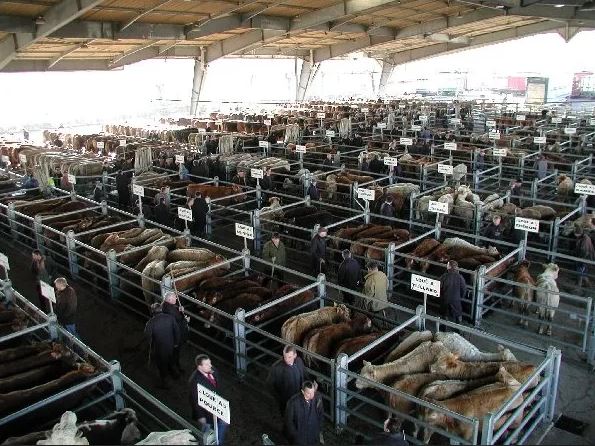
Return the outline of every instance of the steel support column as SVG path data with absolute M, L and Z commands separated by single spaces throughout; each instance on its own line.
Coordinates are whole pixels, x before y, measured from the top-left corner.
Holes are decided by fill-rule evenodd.
M 206 76 L 206 68 L 201 61 L 197 58 L 194 65 L 194 73 L 192 91 L 190 112 L 191 116 L 195 116 L 197 111 L 199 101 L 202 89 Z
M 299 102 L 304 100 L 306 96 L 308 90 L 317 73 L 320 63 L 312 64 L 308 61 L 304 61 L 302 65 L 296 93 L 296 101 Z
M 385 93 L 386 87 L 393 72 L 395 68 L 394 64 L 386 60 L 382 60 L 382 70 L 378 90 L 378 96 L 382 97 Z

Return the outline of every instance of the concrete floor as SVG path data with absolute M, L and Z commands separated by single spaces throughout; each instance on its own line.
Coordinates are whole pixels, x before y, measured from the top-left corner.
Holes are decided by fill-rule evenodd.
M 115 359 L 120 361 L 125 374 L 155 395 L 171 408 L 185 417 L 190 417 L 186 379 L 192 368 L 192 358 L 199 352 L 198 348 L 188 346 L 183 353 L 182 362 L 185 366 L 187 376 L 175 382 L 170 391 L 155 388 L 156 371 L 147 366 L 147 349 L 142 336 L 145 320 L 103 297 L 95 294 L 91 287 L 82 284 L 72 283 L 79 296 L 78 329 L 83 341 L 108 360 Z M 270 395 L 257 385 L 239 382 L 230 366 L 214 359 L 214 364 L 220 368 L 223 380 L 223 395 L 231 400 L 232 412 L 232 427 L 230 431 L 230 444 L 261 444 L 261 435 L 267 432 L 273 441 L 280 443 L 284 440 L 280 429 L 282 422 Z M 592 418 L 595 413 L 595 376 L 582 361 L 563 357 L 557 408 L 558 413 L 589 423 L 581 437 L 556 428 L 551 429 L 544 437 L 542 444 L 559 444 L 580 445 L 593 444 L 595 440 L 595 425 Z M 29 271 L 30 263 L 29 251 L 19 245 L 0 239 L 0 251 L 9 257 L 11 265 L 10 277 L 16 290 L 36 303 L 37 299 Z M 328 430 L 326 444 L 345 444 L 346 438 L 337 438 Z M 536 433 L 530 440 L 530 444 L 538 442 L 540 434 Z M 208 352 L 216 355 L 218 351 Z

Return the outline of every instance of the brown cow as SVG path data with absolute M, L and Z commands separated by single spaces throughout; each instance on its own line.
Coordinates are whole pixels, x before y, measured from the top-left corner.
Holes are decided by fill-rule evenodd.
M 233 195 L 240 194 L 242 190 L 239 185 L 221 186 L 216 186 L 209 184 L 191 184 L 187 186 L 187 197 L 194 197 L 196 192 L 200 192 L 204 198 L 208 197 L 212 200 L 223 198 Z M 230 199 L 232 203 L 237 203 L 247 200 L 247 195 L 237 195 Z M 229 200 L 222 200 L 222 205 Z

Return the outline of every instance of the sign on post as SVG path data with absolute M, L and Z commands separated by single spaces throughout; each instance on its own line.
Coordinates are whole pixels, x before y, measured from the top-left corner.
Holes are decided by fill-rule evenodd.
M 487 120 L 486 122 L 486 126 L 489 127 L 493 128 L 496 127 L 496 121 L 494 120 Z
M 591 118 L 589 121 L 589 125 L 594 126 L 595 126 L 595 118 Z
M 323 112 L 318 112 L 317 114 L 317 118 L 320 119 L 324 119 L 326 116 L 327 115 Z
M 101 141 L 97 141 L 97 143 L 96 144 L 98 149 L 104 149 L 105 145 L 105 142 Z
M 408 146 L 412 146 L 413 145 L 413 141 L 412 138 L 407 138 L 401 137 L 400 140 L 400 145 Z
M 421 131 L 421 125 L 412 125 L 411 128 L 412 131 Z
M 26 155 L 22 154 L 19 154 L 19 161 L 21 165 L 25 165 L 27 162 L 27 160 Z
M 419 120 L 423 122 L 427 122 L 428 120 L 428 116 L 426 115 L 420 115 L 419 118 Z
M 389 166 L 397 166 L 398 162 L 398 160 L 396 157 L 392 157 L 386 156 L 384 159 L 384 165 Z
M 301 153 L 305 154 L 306 152 L 306 146 L 304 145 L 296 145 L 296 150 L 295 148 L 296 153 Z
M 578 194 L 585 195 L 583 194 L 590 195 L 595 195 L 595 185 L 582 183 L 575 183 L 575 187 L 574 192 Z
M 536 144 L 545 144 L 546 142 L 546 137 L 544 136 L 540 136 L 538 137 L 534 137 L 533 142 Z
M 246 239 L 250 239 L 253 240 L 254 238 L 254 230 L 252 226 L 250 226 L 238 223 L 235 223 L 235 232 L 236 236 L 242 237 Z
M 567 135 L 572 135 L 576 134 L 577 130 L 576 128 L 572 127 L 567 127 L 564 129 L 564 133 Z
M 515 217 L 515 229 L 522 230 L 535 233 L 539 232 L 539 220 L 520 217 Z
M 454 118 L 450 119 L 450 124 L 454 124 L 457 125 L 461 123 L 461 119 L 459 118 Z
M 331 130 L 326 130 L 326 137 L 335 137 L 335 131 Z
M 1 154 L 0 159 L 3 163 L 10 164 L 10 160 L 8 156 L 6 155 L 2 155 Z
M 430 200 L 429 202 L 428 211 L 431 212 L 439 214 L 448 214 L 449 212 L 448 207 L 448 203 L 445 202 L 445 203 L 437 201 Z
M 76 184 L 76 176 L 72 174 L 68 174 L 68 183 L 72 184 L 72 185 Z
M 231 421 L 230 416 L 230 408 L 229 401 L 224 399 L 216 393 L 198 384 L 197 385 L 198 405 L 212 414 L 218 419 L 222 419 L 225 423 L 230 424 Z M 216 424 L 214 428 L 216 429 Z
M 492 152 L 493 156 L 500 157 L 506 156 L 507 154 L 507 149 L 505 148 L 500 148 L 498 149 L 493 149 Z
M 262 179 L 264 175 L 264 173 L 262 169 L 252 168 L 251 171 L 251 177 L 254 178 L 258 179 Z
M 41 280 L 40 281 L 40 287 L 42 296 L 48 299 L 51 303 L 56 303 L 55 291 L 53 287 L 47 283 Z
M 270 144 L 268 141 L 259 141 L 259 147 L 264 148 L 269 148 Z
M 562 117 L 552 117 L 551 120 L 551 122 L 555 124 L 559 124 L 562 123 Z
M 191 221 L 193 220 L 192 215 L 192 211 L 190 208 L 182 207 L 178 207 L 178 217 L 183 220 L 187 221 Z
M 526 120 L 526 116 L 524 115 L 517 115 L 516 120 L 519 121 L 524 121 Z
M 377 126 L 378 129 L 385 129 L 387 126 L 387 124 L 385 123 L 378 123 Z
M 363 199 L 369 201 L 374 201 L 375 197 L 375 192 L 373 189 L 359 188 L 357 190 L 357 195 L 358 199 Z
M 447 150 L 457 150 L 457 143 L 450 142 L 446 142 L 445 144 L 444 142 L 444 149 Z
M 368 113 L 369 111 L 369 109 L 367 108 L 362 108 L 361 111 L 363 113 Z
M 132 185 L 133 195 L 136 195 L 140 197 L 144 197 L 144 187 L 140 185 L 134 184 Z
M 452 165 L 444 164 L 438 164 L 438 173 L 444 174 L 447 175 L 453 175 L 454 169 Z
M 500 140 L 500 132 L 498 131 L 490 131 L 489 134 L 489 139 L 496 140 Z
M 175 155 L 175 162 L 178 164 L 183 164 L 184 162 L 184 155 Z
M 411 274 L 411 290 L 417 291 L 422 293 L 431 295 L 435 297 L 440 297 L 440 281 L 436 280 L 416 274 Z
M 270 120 L 272 119 L 266 119 L 265 121 L 264 119 L 264 124 L 267 126 L 271 126 L 272 121 Z
M 0 254 L 0 266 L 2 266 L 6 271 L 10 270 L 8 257 L 5 254 L 1 253 Z
M 119 142 L 119 146 L 125 146 L 127 144 L 127 140 L 125 139 L 120 139 Z

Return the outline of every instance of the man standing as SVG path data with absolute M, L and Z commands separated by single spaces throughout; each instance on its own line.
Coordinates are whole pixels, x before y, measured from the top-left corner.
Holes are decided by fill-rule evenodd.
M 475 163 L 475 170 L 479 172 L 483 171 L 484 170 L 485 162 L 485 153 L 482 149 L 477 149 Z
M 355 291 L 359 290 L 362 273 L 360 265 L 357 260 L 352 258 L 351 252 L 346 248 L 342 253 L 343 260 L 338 269 L 338 284 Z M 355 297 L 350 293 L 346 292 L 342 292 L 344 302 L 351 305 L 355 304 Z
M 548 161 L 546 160 L 544 155 L 540 155 L 538 160 L 535 164 L 536 174 L 537 174 L 537 178 L 541 180 L 542 179 L 547 175 L 548 167 Z
M 380 215 L 384 216 L 385 217 L 394 218 L 395 216 L 395 210 L 393 204 L 393 197 L 391 194 L 387 194 L 385 199 L 380 208 Z
M 452 260 L 447 263 L 447 272 L 440 277 L 441 288 L 440 292 L 443 316 L 452 322 L 458 323 L 462 323 L 462 306 L 461 302 L 466 293 L 466 283 L 463 277 L 458 271 L 458 263 Z
M 36 281 L 36 287 L 38 294 L 40 305 L 45 312 L 49 314 L 50 308 L 49 301 L 41 293 L 41 286 L 39 282 L 43 281 L 50 284 L 56 273 L 56 267 L 52 258 L 48 256 L 43 256 L 39 250 L 35 249 L 32 253 L 32 262 L 31 269 Z
M 67 280 L 63 277 L 59 277 L 54 281 L 56 300 L 55 311 L 58 321 L 68 332 L 77 337 L 76 324 L 77 298 L 75 290 L 67 284 Z
M 161 304 L 155 303 L 151 308 L 153 315 L 151 319 L 147 322 L 144 332 L 145 336 L 150 344 L 150 351 L 151 357 L 155 362 L 159 371 L 160 381 L 159 388 L 168 389 L 167 377 L 169 373 L 175 379 L 179 378 L 179 374 L 173 369 L 173 363 L 174 351 L 180 342 L 180 330 L 173 315 L 164 313 Z
M 384 169 L 384 165 L 382 161 L 379 160 L 378 155 L 374 155 L 373 159 L 372 160 L 369 165 L 369 170 L 374 173 L 381 174 Z
M 165 295 L 163 304 L 162 305 L 162 309 L 163 313 L 173 316 L 178 326 L 180 335 L 179 342 L 174 346 L 173 355 L 173 364 L 178 370 L 180 374 L 184 372 L 180 364 L 180 352 L 183 345 L 186 341 L 188 337 L 188 325 L 189 317 L 184 314 L 184 308 L 182 305 L 178 305 L 178 299 L 176 293 L 173 291 L 168 291 Z
M 285 411 L 285 429 L 288 436 L 289 444 L 300 445 L 314 445 L 320 443 L 321 432 L 323 423 L 324 413 L 322 398 L 317 392 L 317 385 L 310 381 L 305 381 L 301 387 L 301 392 L 294 395 L 288 402 Z
M 236 174 L 232 179 L 232 183 L 239 185 L 243 187 L 247 187 L 249 186 L 245 171 L 243 169 L 239 169 Z
M 116 176 L 116 186 L 118 194 L 118 200 L 120 208 L 125 209 L 130 206 L 129 177 L 120 170 Z
M 371 261 L 366 264 L 368 272 L 365 277 L 364 290 L 364 294 L 372 299 L 365 299 L 361 306 L 365 310 L 375 314 L 375 324 L 381 328 L 386 324 L 378 320 L 379 318 L 386 319 L 386 310 L 388 306 L 388 296 L 387 292 L 388 288 L 388 279 L 385 273 L 379 270 L 378 264 L 374 261 Z
M 220 394 L 221 382 L 220 377 L 213 368 L 210 358 L 204 354 L 198 354 L 195 359 L 196 368 L 189 379 L 190 393 L 190 403 L 192 411 L 192 418 L 197 421 L 203 432 L 214 426 L 211 425 L 213 418 L 212 414 L 198 405 L 198 396 L 197 383 L 211 391 Z M 224 444 L 225 435 L 229 425 L 222 420 L 218 418 L 217 425 L 219 444 Z
M 206 201 L 202 196 L 202 192 L 196 191 L 193 203 L 191 207 L 194 223 L 194 235 L 199 236 L 203 235 L 205 231 L 207 215 L 209 209 L 208 205 Z
M 323 162 L 323 166 L 325 166 L 331 168 L 335 165 L 334 164 L 333 156 L 331 153 L 327 153 L 326 158 Z
M 284 416 L 286 406 L 291 397 L 300 392 L 304 379 L 305 373 L 305 369 L 303 361 L 297 354 L 295 347 L 291 345 L 286 345 L 283 350 L 283 358 L 276 362 L 272 367 L 267 381 L 270 386 L 279 406 L 280 413 Z
M 312 178 L 311 182 L 308 188 L 307 193 L 311 200 L 314 200 L 319 201 L 320 199 L 320 192 L 317 186 L 317 183 L 316 178 Z
M 326 271 L 326 243 L 327 229 L 324 227 L 320 227 L 317 234 L 313 238 L 311 242 L 310 252 L 311 256 L 311 270 L 314 276 L 315 276 Z
M 270 241 L 266 242 L 264 246 L 262 255 L 264 260 L 275 264 L 275 267 L 280 266 L 286 266 L 286 251 L 285 246 L 281 240 L 278 232 L 273 233 Z M 273 276 L 279 278 L 280 280 L 284 279 L 283 271 L 276 269 Z
M 262 190 L 265 191 L 269 191 L 273 189 L 272 181 L 272 177 L 271 176 L 272 172 L 270 167 L 266 167 L 265 172 L 263 177 L 260 181 L 260 185 Z
M 159 204 L 155 206 L 154 211 L 155 221 L 160 224 L 166 226 L 171 226 L 171 220 L 168 207 L 165 202 L 165 198 L 161 198 Z
M 522 185 L 522 179 L 518 178 L 517 179 L 512 181 L 511 184 L 511 197 L 510 202 L 514 204 L 519 207 L 522 207 L 521 202 L 521 197 L 523 196 Z
M 501 215 L 496 215 L 492 218 L 492 222 L 489 225 L 485 227 L 481 234 L 482 236 L 491 240 L 500 240 L 502 237 Z
M 165 205 L 169 208 L 170 204 L 169 199 L 168 189 L 166 186 L 162 186 L 159 191 L 155 196 L 155 204 L 157 205 L 162 201 L 160 200 L 164 200 Z

